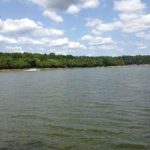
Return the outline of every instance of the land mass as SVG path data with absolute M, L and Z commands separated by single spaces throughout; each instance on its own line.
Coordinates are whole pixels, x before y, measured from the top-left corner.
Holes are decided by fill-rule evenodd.
M 86 56 L 79 56 L 65 55 L 67 56 L 61 55 L 56 55 L 53 53 L 48 54 L 28 53 L 24 52 L 26 53 L 0 53 L 0 69 L 18 69 L 37 68 L 60 68 L 83 67 L 89 67 L 114 66 L 133 65 L 150 64 L 150 55 L 146 55 L 128 56 L 110 57 L 106 56 L 90 57 Z

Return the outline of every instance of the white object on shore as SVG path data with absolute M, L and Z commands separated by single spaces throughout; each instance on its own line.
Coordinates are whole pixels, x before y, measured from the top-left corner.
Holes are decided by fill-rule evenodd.
M 28 69 L 24 71 L 32 72 L 36 71 L 40 71 L 40 69 L 34 68 L 30 68 L 32 69 Z

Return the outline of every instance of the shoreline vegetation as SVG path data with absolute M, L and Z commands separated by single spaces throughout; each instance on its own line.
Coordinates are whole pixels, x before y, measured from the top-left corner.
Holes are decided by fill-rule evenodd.
M 83 68 L 81 69 L 88 68 L 115 68 L 113 67 L 117 68 L 131 66 L 131 67 L 138 66 L 150 66 L 150 64 L 132 64 L 130 65 L 123 65 L 109 66 L 100 66 L 86 67 L 61 67 L 49 68 L 51 67 L 47 68 L 23 68 L 9 69 L 0 69 L 0 72 L 4 72 L 15 71 L 24 71 L 28 72 L 41 71 L 52 70 L 56 70 L 71 69 L 78 69 Z
M 21 71 L 28 72 L 33 72 L 44 71 L 55 70 L 70 69 L 76 69 L 83 68 L 81 69 L 88 68 L 110 68 L 114 67 L 112 68 L 117 67 L 115 68 L 130 66 L 150 66 L 150 64 L 142 64 L 138 65 L 129 65 L 115 66 L 104 66 L 90 67 L 72 67 L 58 68 L 30 68 L 16 69 L 0 69 L 0 72 L 23 72 Z
M 101 67 L 116 66 L 135 65 L 149 65 L 150 63 L 150 55 L 146 55 L 128 56 L 120 56 L 116 57 L 104 56 L 91 57 L 87 56 L 79 56 L 65 55 L 67 56 L 61 55 L 56 55 L 53 53 L 48 54 L 28 53 L 24 52 L 26 53 L 0 53 L 0 71 L 18 70 L 31 71 L 37 71 L 49 69 L 54 68 L 59 68 L 57 69 L 66 68 L 76 68 L 95 67 Z

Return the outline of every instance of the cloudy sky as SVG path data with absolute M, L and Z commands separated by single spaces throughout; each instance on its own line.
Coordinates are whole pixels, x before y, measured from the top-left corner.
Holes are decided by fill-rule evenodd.
M 145 55 L 150 55 L 150 0 L 0 0 L 0 52 L 22 52 L 26 51 L 28 52 L 49 53 L 53 52 L 57 54 L 65 54 L 80 55 L 97 56 L 108 55 L 112 56 L 123 55 L 136 55 L 140 54 Z

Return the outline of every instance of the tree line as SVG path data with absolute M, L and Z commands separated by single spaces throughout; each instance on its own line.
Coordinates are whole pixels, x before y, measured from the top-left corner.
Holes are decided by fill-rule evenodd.
M 146 64 L 150 64 L 150 55 L 146 55 L 142 56 L 141 55 L 133 56 L 128 56 L 110 57 L 106 56 L 94 57 L 83 56 L 79 56 L 65 55 L 67 56 L 61 55 L 55 55 L 54 53 L 46 54 L 30 53 L 24 52 L 26 53 L 0 53 L 0 69 L 15 69 L 34 68 L 58 68 L 77 67 L 88 67 L 107 66 L 115 66 L 130 65 L 137 64 L 135 65 Z

